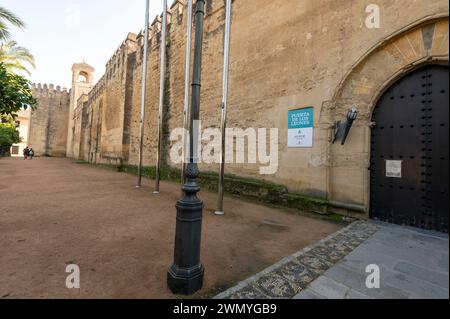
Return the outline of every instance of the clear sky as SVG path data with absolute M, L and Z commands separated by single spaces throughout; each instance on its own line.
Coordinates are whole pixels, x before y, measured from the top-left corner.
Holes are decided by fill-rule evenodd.
M 26 22 L 28 28 L 24 30 L 12 29 L 12 36 L 19 44 L 28 48 L 35 56 L 37 67 L 32 73 L 31 80 L 36 83 L 51 83 L 69 88 L 71 80 L 71 67 L 73 63 L 84 60 L 96 69 L 95 77 L 96 81 L 103 75 L 106 63 L 125 38 L 129 31 L 136 33 L 143 29 L 145 14 L 145 0 L 5 0 L 0 0 L 0 5 L 17 14 Z M 151 5 L 150 14 L 150 24 L 156 15 L 162 12 L 162 0 L 150 0 Z M 169 5 L 173 3 L 168 0 Z

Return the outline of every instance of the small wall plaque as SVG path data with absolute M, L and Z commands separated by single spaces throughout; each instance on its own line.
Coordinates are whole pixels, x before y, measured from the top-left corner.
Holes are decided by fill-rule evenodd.
M 387 160 L 386 163 L 386 177 L 391 178 L 402 178 L 402 161 L 398 160 Z

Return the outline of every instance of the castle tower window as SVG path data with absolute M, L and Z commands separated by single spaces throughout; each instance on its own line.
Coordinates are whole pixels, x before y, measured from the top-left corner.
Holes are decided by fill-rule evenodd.
M 78 81 L 83 83 L 87 83 L 88 81 L 89 74 L 86 72 L 82 71 L 79 73 L 78 80 Z

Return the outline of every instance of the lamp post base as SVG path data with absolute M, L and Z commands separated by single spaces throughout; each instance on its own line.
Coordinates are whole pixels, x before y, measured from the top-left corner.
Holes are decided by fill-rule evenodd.
M 203 265 L 200 265 L 191 269 L 181 268 L 175 265 L 170 268 L 167 275 L 167 280 L 168 286 L 173 293 L 179 295 L 191 295 L 198 291 L 203 287 L 204 269 Z

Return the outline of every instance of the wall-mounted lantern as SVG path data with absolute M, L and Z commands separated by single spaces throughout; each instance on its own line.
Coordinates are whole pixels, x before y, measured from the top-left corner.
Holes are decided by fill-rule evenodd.
M 333 142 L 333 145 L 336 141 L 341 140 L 341 145 L 344 145 L 347 139 L 349 133 L 352 127 L 354 122 L 357 118 L 359 113 L 357 108 L 353 107 L 348 113 L 346 122 L 342 123 L 343 122 L 339 121 L 334 125 L 335 132 L 335 136 Z

